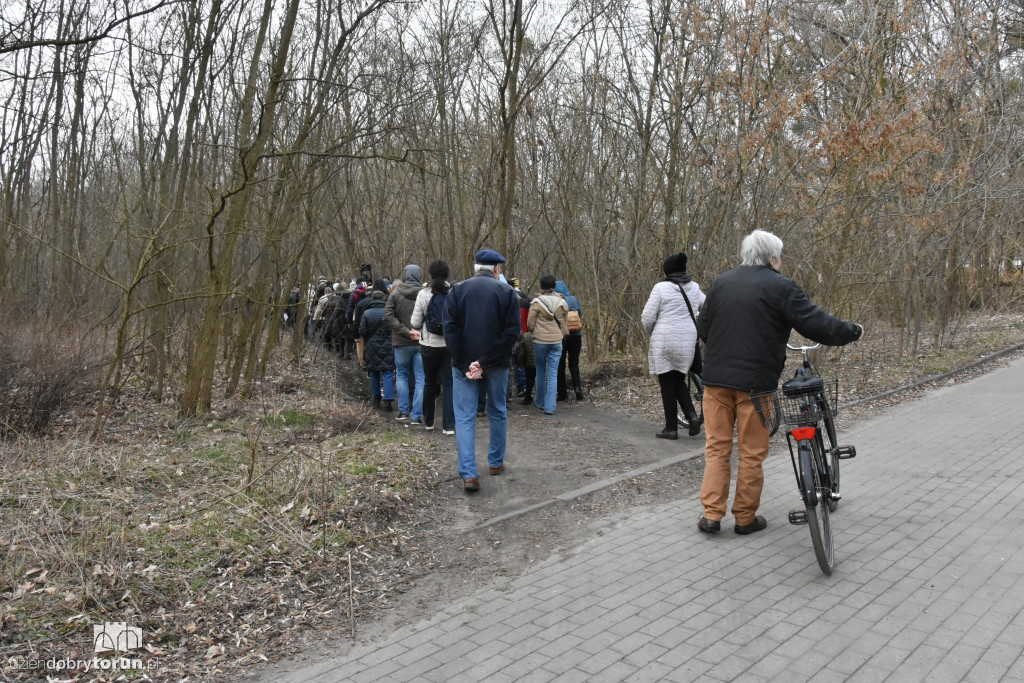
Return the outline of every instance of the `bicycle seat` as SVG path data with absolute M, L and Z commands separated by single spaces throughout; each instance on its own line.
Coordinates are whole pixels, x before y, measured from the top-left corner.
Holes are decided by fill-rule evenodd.
M 824 383 L 821 377 L 810 375 L 804 375 L 798 371 L 798 375 L 782 384 L 783 395 L 792 397 L 812 394 L 823 391 L 824 387 Z

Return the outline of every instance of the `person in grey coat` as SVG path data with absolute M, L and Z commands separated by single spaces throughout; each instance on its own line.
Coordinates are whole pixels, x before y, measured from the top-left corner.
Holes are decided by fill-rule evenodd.
M 402 282 L 394 286 L 387 300 L 383 316 L 384 323 L 391 327 L 391 341 L 394 352 L 396 371 L 397 397 L 399 413 L 396 419 L 422 425 L 422 406 L 425 378 L 420 345 L 420 331 L 412 327 L 411 320 L 417 297 L 423 287 L 421 279 L 423 273 L 418 265 L 410 264 L 403 269 Z M 414 387 L 410 397 L 410 376 L 412 376 Z
M 663 264 L 665 279 L 654 286 L 642 312 L 641 322 L 651 339 L 648 353 L 649 373 L 658 377 L 665 416 L 665 428 L 655 435 L 659 438 L 676 440 L 678 420 L 677 404 L 681 405 L 689 423 L 688 434 L 693 436 L 698 434 L 701 426 L 686 384 L 686 376 L 691 366 L 697 341 L 697 328 L 690 311 L 696 316 L 706 297 L 698 284 L 691 279 L 687 271 L 687 255 L 681 252 L 668 257 Z

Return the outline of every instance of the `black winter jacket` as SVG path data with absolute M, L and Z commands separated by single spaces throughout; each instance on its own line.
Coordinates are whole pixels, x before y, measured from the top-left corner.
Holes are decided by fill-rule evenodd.
M 368 371 L 379 372 L 394 371 L 395 365 L 393 350 L 391 343 L 391 332 L 389 326 L 383 322 L 384 300 L 372 300 L 368 305 L 364 312 L 360 321 L 359 336 L 365 340 L 364 359 Z
M 786 344 L 793 329 L 812 341 L 833 346 L 845 345 L 860 338 L 861 329 L 853 323 L 842 321 L 828 314 L 812 303 L 798 284 L 767 266 L 740 266 L 721 275 L 714 281 L 701 308 L 697 323 L 698 335 L 705 343 L 702 378 L 705 384 L 744 391 L 766 391 L 776 389 L 785 364 Z

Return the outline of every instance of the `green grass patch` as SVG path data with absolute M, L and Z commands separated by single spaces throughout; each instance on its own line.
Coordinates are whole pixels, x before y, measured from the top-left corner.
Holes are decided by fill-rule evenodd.
M 296 427 L 309 426 L 313 424 L 317 421 L 317 417 L 311 414 L 307 413 L 291 408 L 286 408 L 267 421 L 271 424 L 283 425 L 290 427 Z

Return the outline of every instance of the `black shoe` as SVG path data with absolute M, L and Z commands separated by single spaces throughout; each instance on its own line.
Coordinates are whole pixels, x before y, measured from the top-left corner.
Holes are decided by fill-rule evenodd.
M 584 397 L 582 391 L 578 389 L 575 392 L 575 397 L 577 401 L 582 401 Z
M 706 533 L 715 534 L 719 532 L 721 528 L 720 521 L 706 519 L 702 515 L 698 522 L 697 526 L 699 530 Z
M 385 400 L 383 401 L 384 405 L 384 411 L 387 412 L 392 412 L 393 408 L 393 401 L 391 400 Z
M 556 398 L 557 401 L 566 401 L 567 399 L 567 394 L 558 394 Z
M 375 396 L 373 399 L 373 407 L 378 409 L 381 405 L 382 400 L 380 396 Z
M 666 429 L 659 432 L 655 434 L 657 438 L 673 440 L 678 440 L 678 434 L 677 430 L 672 430 Z
M 694 436 L 699 434 L 701 429 L 701 419 L 696 414 L 687 415 L 688 425 L 688 436 Z
M 519 402 L 522 405 L 529 405 L 533 403 L 533 399 L 532 395 L 528 394 L 525 394 L 523 399 Z
M 754 521 L 752 523 L 745 525 L 735 525 L 735 534 L 746 535 L 765 529 L 767 526 L 767 520 L 762 516 L 756 516 Z

